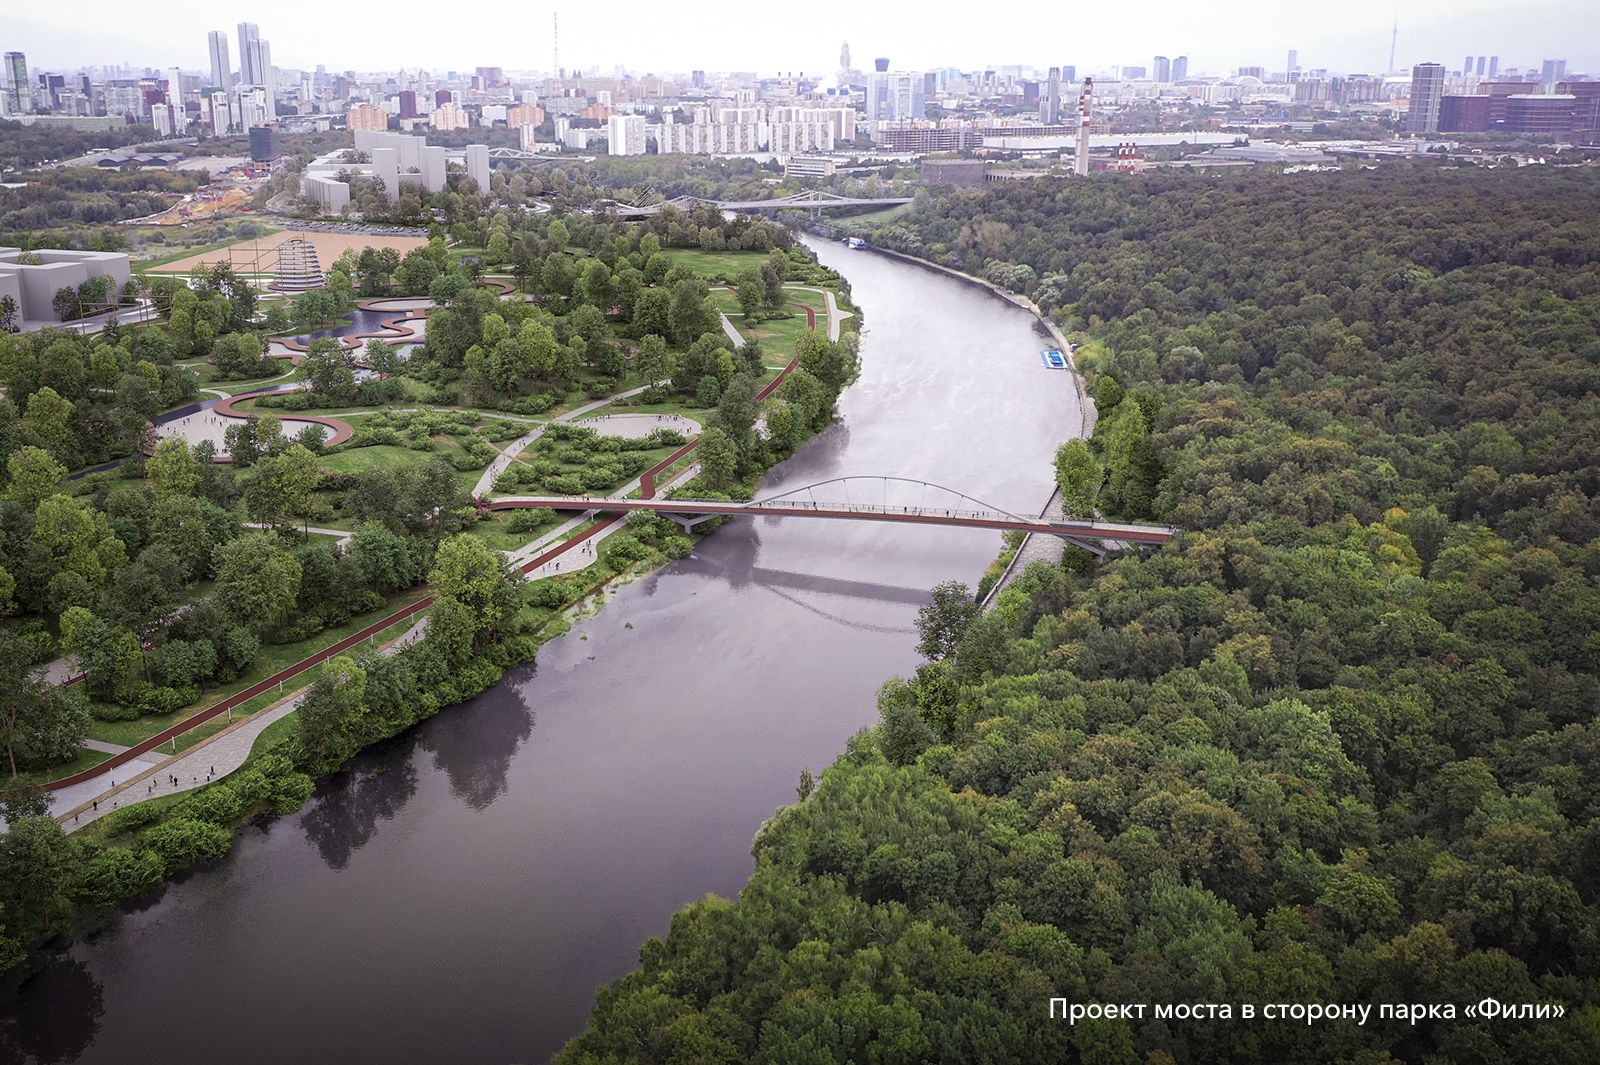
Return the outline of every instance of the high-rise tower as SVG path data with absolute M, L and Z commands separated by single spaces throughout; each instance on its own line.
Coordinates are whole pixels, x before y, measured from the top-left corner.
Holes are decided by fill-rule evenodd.
M 209 31 L 208 38 L 210 65 L 210 85 L 225 88 L 229 87 L 232 75 L 228 35 L 222 31 Z
M 1090 125 L 1092 114 L 1092 77 L 1085 77 L 1078 107 L 1078 126 L 1074 162 L 1074 174 L 1081 176 L 1088 175 Z
M 7 100 L 12 114 L 25 114 L 31 112 L 33 108 L 32 96 L 24 52 L 13 51 L 4 53 L 4 60 Z
M 1413 68 L 1409 109 L 1406 121 L 1406 132 L 1427 135 L 1437 133 L 1445 78 L 1445 69 L 1440 63 L 1422 63 Z

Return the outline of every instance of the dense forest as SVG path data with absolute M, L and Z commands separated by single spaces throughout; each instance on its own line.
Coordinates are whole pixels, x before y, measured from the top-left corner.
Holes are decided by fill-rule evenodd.
M 626 1062 L 1575 1062 L 1600 1060 L 1600 544 L 1600 185 L 1592 170 L 1459 171 L 1402 165 L 1322 176 L 1157 174 L 929 190 L 876 239 L 1024 290 L 1087 343 L 1078 351 L 1103 410 L 1095 440 L 1059 469 L 1086 509 L 1172 521 L 1188 531 L 1159 552 L 1035 567 L 985 615 L 951 587 L 920 618 L 925 665 L 881 690 L 879 721 L 757 835 L 755 872 L 739 900 L 697 902 L 641 950 L 642 969 L 602 991 L 590 1026 L 560 1057 L 568 1065 Z M 1049 1018 L 1052 996 L 1078 1003 L 1409 1003 L 1439 1006 L 1433 1018 L 1305 1021 Z M 1559 1021 L 1465 1015 L 1484 999 L 1566 1007 Z

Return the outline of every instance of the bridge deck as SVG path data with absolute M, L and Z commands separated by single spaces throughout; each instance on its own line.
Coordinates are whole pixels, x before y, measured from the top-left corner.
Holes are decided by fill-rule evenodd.
M 891 507 L 862 504 L 829 504 L 793 502 L 750 504 L 710 500 L 682 499 L 621 499 L 581 496 L 514 496 L 492 500 L 490 509 L 531 509 L 627 511 L 640 510 L 683 516 L 766 516 L 892 522 L 1003 530 L 1017 530 L 1072 538 L 1162 544 L 1172 539 L 1180 530 L 1172 526 L 1092 521 L 1059 521 L 1028 519 L 996 512 L 914 507 Z

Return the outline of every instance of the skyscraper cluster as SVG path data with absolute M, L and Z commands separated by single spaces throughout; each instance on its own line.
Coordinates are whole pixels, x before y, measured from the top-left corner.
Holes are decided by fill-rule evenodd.
M 271 92 L 274 87 L 269 42 L 260 37 L 258 25 L 242 21 L 238 26 L 238 38 L 240 65 L 239 70 L 239 85 L 262 86 Z

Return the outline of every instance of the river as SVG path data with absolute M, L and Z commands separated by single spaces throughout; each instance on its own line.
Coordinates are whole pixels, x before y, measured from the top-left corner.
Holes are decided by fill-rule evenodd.
M 709 892 L 735 896 L 751 871 L 750 841 L 765 817 L 793 798 L 801 769 L 822 772 L 851 734 L 875 721 L 874 693 L 889 675 L 916 667 L 914 617 L 932 585 L 953 578 L 974 584 L 1001 547 L 998 533 L 869 523 L 765 518 L 733 522 L 700 544 L 693 555 L 618 590 L 606 606 L 483 695 L 359 756 L 296 814 L 245 827 L 230 855 L 53 949 L 33 975 L 0 984 L 0 1056 L 22 1061 L 180 1064 L 309 1061 L 494 1064 L 544 1061 L 583 1026 L 597 987 L 636 968 L 639 944 L 666 931 L 673 911 Z M 813 243 L 823 261 L 844 273 L 867 317 L 861 380 L 840 399 L 841 419 L 768 475 L 767 489 L 783 490 L 845 475 L 895 475 L 946 484 L 1013 511 L 1037 513 L 1050 491 L 1052 452 L 1081 422 L 1071 376 L 1041 367 L 1042 335 L 1032 317 L 974 287 L 906 264 L 831 243 Z M 921 489 L 855 484 L 858 498 L 934 503 Z

